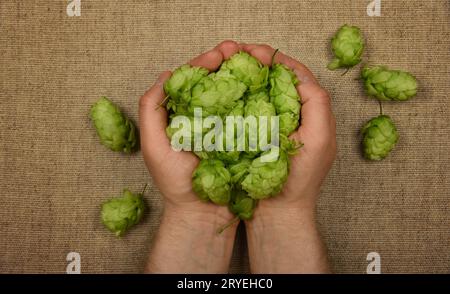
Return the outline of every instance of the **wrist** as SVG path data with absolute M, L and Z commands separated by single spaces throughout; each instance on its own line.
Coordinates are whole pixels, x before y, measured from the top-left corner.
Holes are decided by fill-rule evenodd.
M 210 203 L 200 203 L 201 205 L 193 201 L 190 203 L 173 204 L 166 200 L 159 229 L 154 241 L 146 271 L 153 273 L 226 273 L 229 267 L 229 262 L 231 257 L 237 225 L 229 228 L 221 234 L 217 233 L 218 228 L 230 220 L 227 209 L 227 207 L 217 207 Z
M 301 226 L 313 229 L 315 228 L 316 220 L 316 207 L 315 200 L 305 199 L 282 203 L 276 203 L 276 198 L 265 200 L 259 202 L 256 208 L 252 219 L 246 222 L 247 228 L 251 230 L 256 230 L 260 231 L 265 230 L 282 230 L 296 228 Z
M 191 203 L 175 204 L 171 202 L 166 202 L 164 206 L 161 225 L 168 225 L 172 224 L 176 227 L 181 227 L 189 230 L 202 231 L 206 233 L 212 233 L 217 234 L 218 229 L 232 220 L 234 216 L 228 209 L 228 207 L 222 206 L 218 206 L 212 203 L 206 203 L 199 201 Z M 235 232 L 237 225 L 230 227 L 227 231 Z

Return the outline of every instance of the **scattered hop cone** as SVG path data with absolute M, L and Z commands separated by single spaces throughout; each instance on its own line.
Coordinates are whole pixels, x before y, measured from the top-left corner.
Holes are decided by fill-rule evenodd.
M 196 169 L 193 174 L 193 188 L 202 201 L 211 201 L 219 205 L 226 205 L 229 203 L 231 195 L 230 193 L 231 189 L 231 176 L 229 172 L 222 161 L 212 159 L 202 160 Z
M 343 25 L 338 31 L 331 41 L 332 46 L 332 50 L 335 56 L 332 62 L 328 64 L 328 69 L 333 70 L 340 68 L 349 68 L 355 66 L 361 62 L 361 58 L 364 48 L 364 42 L 363 37 L 359 28 L 354 26 Z
M 135 126 L 129 119 L 122 114 L 118 107 L 107 98 L 102 96 L 91 108 L 90 115 L 102 144 L 114 151 L 121 151 L 126 153 L 130 153 L 136 149 L 137 145 L 137 135 Z
M 229 206 L 230 211 L 242 220 L 248 220 L 252 218 L 254 210 L 257 201 L 249 197 L 248 197 L 247 193 L 239 189 L 234 191 L 233 192 Z
M 246 86 L 232 75 L 225 73 L 217 74 L 213 73 L 201 79 L 192 89 L 192 98 L 189 104 L 189 112 L 193 114 L 195 108 L 202 108 L 202 112 L 204 116 L 215 115 L 224 116 L 234 108 L 237 102 L 243 95 L 247 88 Z
M 288 161 L 288 157 L 284 151 L 280 149 L 278 159 L 274 161 L 263 162 L 260 157 L 253 160 L 249 169 L 249 173 L 242 182 L 242 187 L 248 194 L 252 198 L 257 200 L 264 199 L 277 194 L 282 190 L 283 185 L 287 179 L 289 166 Z M 263 153 L 261 156 L 266 155 L 270 150 Z
M 219 72 L 227 70 L 239 80 L 243 82 L 248 88 L 249 92 L 254 93 L 266 88 L 268 81 L 269 68 L 261 64 L 257 59 L 245 52 L 239 52 L 223 63 Z
M 363 149 L 364 155 L 367 159 L 372 160 L 381 160 L 385 158 L 395 146 L 399 138 L 397 130 L 393 122 L 389 116 L 381 115 L 377 117 L 372 119 L 368 122 L 365 125 L 362 129 L 363 141 Z
M 371 67 L 365 66 L 362 71 L 361 76 L 364 82 L 365 89 L 368 95 L 376 97 L 380 101 L 392 100 L 395 101 L 404 101 L 408 100 L 416 95 L 418 86 L 415 77 L 408 72 L 397 70 L 390 70 L 386 67 L 382 66 L 377 66 Z
M 101 211 L 101 218 L 104 225 L 118 237 L 122 236 L 126 231 L 136 224 L 142 219 L 145 207 L 142 194 L 134 194 L 126 189 L 123 192 L 123 196 L 119 198 L 114 198 L 102 204 Z
M 172 111 L 175 113 L 185 113 L 187 109 L 187 106 L 191 99 L 191 89 L 204 77 L 208 75 L 208 70 L 204 68 L 198 67 L 192 67 L 189 65 L 183 65 L 174 71 L 171 77 L 165 82 L 164 87 L 165 93 L 171 97 L 167 104 L 167 109 Z
M 223 128 L 222 141 L 222 145 L 223 151 L 219 151 L 209 152 L 214 154 L 215 158 L 222 161 L 226 164 L 230 164 L 239 161 L 240 156 L 240 152 L 235 149 L 236 147 L 236 141 L 234 136 L 227 136 L 226 127 Z M 228 151 L 227 152 L 226 145 L 227 141 L 232 142 L 234 141 L 234 146 L 235 146 L 234 150 Z

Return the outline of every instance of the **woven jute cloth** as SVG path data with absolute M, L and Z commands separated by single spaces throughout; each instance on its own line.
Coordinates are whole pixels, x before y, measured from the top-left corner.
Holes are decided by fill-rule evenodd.
M 81 271 L 85 273 L 136 273 L 142 271 L 160 221 L 162 205 L 161 196 L 144 164 L 141 153 L 129 156 L 112 152 L 101 146 L 88 117 L 90 106 L 101 96 L 110 97 L 133 121 L 138 121 L 138 99 L 152 84 L 161 71 L 173 69 L 225 39 L 249 43 L 266 43 L 301 61 L 313 71 L 322 85 L 330 92 L 337 125 L 338 157 L 323 187 L 318 206 L 319 229 L 327 246 L 333 270 L 339 273 L 366 273 L 368 252 L 377 252 L 381 257 L 381 271 L 387 273 L 446 273 L 450 267 L 450 104 L 449 100 L 450 86 L 450 6 L 448 0 L 381 0 L 381 17 L 368 17 L 367 10 L 368 0 L 264 1 L 260 0 L 156 1 L 133 0 L 129 1 L 81 0 L 81 16 L 69 17 L 66 12 L 69 0 L 0 0 L 0 231 L 0 273 L 64 273 L 67 265 L 66 257 L 69 252 L 78 252 L 81 257 Z M 366 38 L 365 62 L 407 70 L 416 75 L 421 88 L 416 98 L 404 103 L 384 103 L 384 112 L 393 118 L 401 135 L 398 145 L 385 161 L 367 162 L 361 155 L 359 130 L 366 121 L 378 114 L 378 101 L 366 97 L 358 80 L 359 66 L 344 75 L 325 69 L 331 57 L 329 39 L 343 23 L 360 26 Z M 145 199 L 149 208 L 142 223 L 121 239 L 117 239 L 100 224 L 99 205 L 112 196 L 119 195 L 124 186 L 138 192 L 149 182 Z M 233 274 L 249 272 L 244 228 L 239 229 L 230 269 Z

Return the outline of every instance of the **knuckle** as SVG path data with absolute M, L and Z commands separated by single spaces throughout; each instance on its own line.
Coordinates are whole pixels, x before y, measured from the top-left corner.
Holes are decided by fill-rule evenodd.
M 145 108 L 150 105 L 150 100 L 148 94 L 150 92 L 146 92 L 143 96 L 140 97 L 139 102 L 139 107 L 141 108 Z
M 328 91 L 324 89 L 319 87 L 316 91 L 316 95 L 317 99 L 321 101 L 322 102 L 329 102 L 330 100 L 330 96 Z
M 265 44 L 261 44 L 260 47 L 266 50 L 270 51 L 274 51 L 275 49 L 269 45 Z
M 232 40 L 223 40 L 217 47 L 218 49 L 222 51 L 237 51 L 239 47 L 238 43 Z

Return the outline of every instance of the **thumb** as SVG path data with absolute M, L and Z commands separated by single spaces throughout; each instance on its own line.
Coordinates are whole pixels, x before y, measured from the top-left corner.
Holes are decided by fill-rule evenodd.
M 145 158 L 151 158 L 152 155 L 157 158 L 161 158 L 170 151 L 170 143 L 168 138 L 166 135 L 165 130 L 167 126 L 167 112 L 163 106 L 161 106 L 166 96 L 163 87 L 164 83 L 171 75 L 171 71 L 166 71 L 161 74 L 153 86 L 140 98 L 139 105 L 139 119 L 140 127 L 141 149 Z

